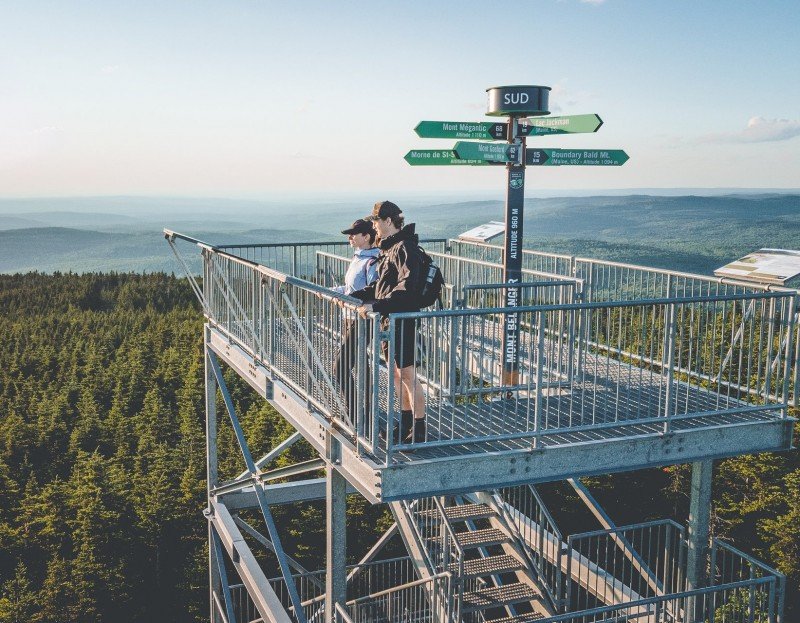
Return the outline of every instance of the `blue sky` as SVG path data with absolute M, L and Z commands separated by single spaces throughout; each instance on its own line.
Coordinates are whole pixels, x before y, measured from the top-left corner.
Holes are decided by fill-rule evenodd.
M 453 142 L 418 139 L 412 130 L 419 120 L 484 120 L 487 87 L 500 84 L 544 84 L 553 88 L 550 100 L 554 114 L 598 113 L 606 124 L 596 134 L 530 139 L 529 145 L 580 148 L 623 148 L 632 158 L 624 167 L 567 167 L 530 170 L 527 183 L 529 189 L 578 189 L 680 187 L 800 188 L 800 70 L 800 21 L 794 1 L 739 2 L 529 0 L 525 2 L 425 2 L 119 1 L 0 1 L 0 196 L 175 195 L 264 198 L 279 195 L 416 192 L 477 194 L 502 188 L 502 168 L 411 168 L 402 159 L 408 149 L 449 147 Z

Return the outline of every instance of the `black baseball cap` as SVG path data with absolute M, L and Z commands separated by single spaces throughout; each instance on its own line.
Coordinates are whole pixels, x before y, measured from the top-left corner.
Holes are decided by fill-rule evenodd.
M 372 224 L 368 221 L 364 219 L 358 219 L 354 221 L 351 227 L 340 232 L 347 235 L 354 234 L 364 234 L 371 233 L 373 230 Z
M 390 201 L 380 201 L 374 204 L 372 215 L 365 217 L 365 220 L 372 221 L 389 218 L 390 217 L 398 217 L 402 214 L 402 210 L 397 205 Z

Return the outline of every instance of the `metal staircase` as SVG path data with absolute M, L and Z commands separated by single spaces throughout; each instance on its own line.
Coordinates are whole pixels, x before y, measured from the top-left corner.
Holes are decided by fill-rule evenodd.
M 493 494 L 474 494 L 468 497 L 457 496 L 420 499 L 410 503 L 395 503 L 391 505 L 405 542 L 415 561 L 420 577 L 429 577 L 445 571 L 452 574 L 452 589 L 456 599 L 453 608 L 454 620 L 469 622 L 534 621 L 556 613 L 541 585 L 530 557 L 514 526 L 506 521 Z

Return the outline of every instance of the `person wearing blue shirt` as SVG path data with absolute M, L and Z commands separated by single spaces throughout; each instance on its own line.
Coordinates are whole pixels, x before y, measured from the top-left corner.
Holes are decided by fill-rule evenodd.
M 349 243 L 354 249 L 354 254 L 344 278 L 344 285 L 332 288 L 334 291 L 348 295 L 355 291 L 360 290 L 376 281 L 378 276 L 377 265 L 379 250 L 375 245 L 376 235 L 371 223 L 363 219 L 357 219 L 349 229 L 344 229 L 342 233 L 348 235 Z
M 350 228 L 341 231 L 348 236 L 349 242 L 355 251 L 344 278 L 344 285 L 331 288 L 335 291 L 347 295 L 371 285 L 379 277 L 377 269 L 379 250 L 375 245 L 376 234 L 371 222 L 363 219 L 357 219 Z M 353 373 L 357 360 L 357 333 L 355 323 L 351 320 L 346 323 L 343 339 L 336 357 L 333 372 L 338 383 L 350 418 L 355 417 L 356 393 L 357 388 Z M 367 386 L 366 395 L 366 413 L 369 413 L 369 398 L 370 390 Z

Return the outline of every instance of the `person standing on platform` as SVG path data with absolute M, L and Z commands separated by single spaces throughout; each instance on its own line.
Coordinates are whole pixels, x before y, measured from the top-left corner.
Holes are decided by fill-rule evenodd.
M 347 235 L 350 243 L 354 250 L 354 254 L 346 272 L 343 285 L 332 288 L 336 292 L 350 296 L 354 291 L 363 289 L 376 281 L 379 250 L 375 245 L 376 234 L 370 221 L 358 218 L 349 229 L 342 230 L 343 234 Z M 353 319 L 345 322 L 343 339 L 335 360 L 333 372 L 343 396 L 348 415 L 351 419 L 355 417 L 356 394 L 357 388 L 353 373 L 357 360 L 357 327 Z M 366 412 L 369 413 L 369 401 L 370 387 L 366 386 L 367 400 Z M 367 343 L 369 343 L 369 332 L 367 332 Z
M 376 234 L 370 221 L 363 219 L 357 219 L 349 229 L 342 230 L 343 234 L 347 235 L 350 244 L 354 250 L 354 254 L 346 272 L 343 285 L 332 288 L 336 292 L 349 295 L 356 290 L 360 290 L 373 283 L 377 280 L 377 263 L 380 250 L 375 246 Z
M 378 279 L 373 285 L 350 293 L 354 297 L 364 301 L 358 312 L 364 317 L 371 312 L 381 313 L 382 329 L 389 329 L 388 314 L 393 313 L 420 311 L 421 307 L 419 294 L 424 279 L 423 263 L 414 224 L 405 225 L 403 213 L 397 205 L 389 201 L 380 201 L 375 204 L 371 215 L 364 220 L 371 220 L 380 240 L 379 247 L 381 252 L 378 264 Z M 400 425 L 394 438 L 401 443 L 418 443 L 426 440 L 425 398 L 416 374 L 416 322 L 412 319 L 405 319 L 395 325 L 394 361 L 395 388 L 401 399 L 401 414 Z M 388 342 L 382 345 L 384 358 L 388 361 Z

